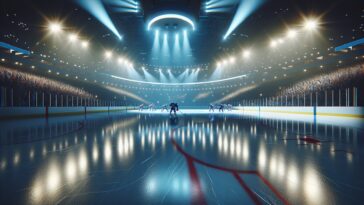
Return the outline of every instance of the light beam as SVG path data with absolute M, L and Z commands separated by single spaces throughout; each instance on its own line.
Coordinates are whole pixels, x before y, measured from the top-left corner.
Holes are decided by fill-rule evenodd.
M 264 1 L 265 0 L 241 0 L 237 10 L 236 11 L 235 15 L 226 33 L 223 38 L 225 41 L 229 35 L 248 17 L 257 9 L 261 6 Z
M 122 38 L 122 37 L 116 28 L 110 17 L 105 8 L 101 0 L 77 0 L 77 3 L 87 11 L 91 14 L 99 21 L 117 36 L 120 41 Z

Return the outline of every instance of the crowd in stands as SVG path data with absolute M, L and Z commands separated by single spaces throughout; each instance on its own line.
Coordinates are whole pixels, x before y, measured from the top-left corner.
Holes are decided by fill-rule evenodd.
M 70 95 L 86 98 L 92 98 L 91 94 L 83 90 L 73 86 L 60 82 L 51 79 L 30 74 L 16 70 L 11 69 L 0 66 L 0 86 L 12 88 L 19 88 L 21 87 L 28 90 L 41 91 L 51 93 Z
M 295 95 L 299 95 L 311 93 L 318 92 L 326 90 L 341 89 L 345 88 L 347 86 L 355 86 L 360 84 L 362 79 L 364 79 L 364 64 L 359 64 L 354 66 L 338 70 L 331 73 L 325 74 L 310 78 L 306 80 L 299 82 L 288 88 L 283 89 L 280 95 L 285 96 Z

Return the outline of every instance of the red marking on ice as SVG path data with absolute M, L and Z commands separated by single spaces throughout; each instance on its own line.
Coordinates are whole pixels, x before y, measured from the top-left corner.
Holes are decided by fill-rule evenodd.
M 241 187 L 247 192 L 249 196 L 255 204 L 262 204 L 258 198 L 249 187 L 245 183 L 239 174 L 252 174 L 257 176 L 285 205 L 289 205 L 290 204 L 270 182 L 261 175 L 259 171 L 255 170 L 239 170 L 223 167 L 216 165 L 210 164 L 194 157 L 189 154 L 183 150 L 175 140 L 174 137 L 174 131 L 178 128 L 174 128 L 171 134 L 171 139 L 172 143 L 179 152 L 186 158 L 188 165 L 191 179 L 193 186 L 197 185 L 196 186 L 198 195 L 197 200 L 192 202 L 195 204 L 207 204 L 204 198 L 199 179 L 196 169 L 194 165 L 194 162 L 198 163 L 207 167 L 231 173 L 236 179 Z
M 254 193 L 249 187 L 238 174 L 239 173 L 234 172 L 233 174 L 236 179 L 239 183 L 242 188 L 248 193 L 249 197 L 253 200 L 255 204 L 262 204 L 258 198 L 256 194 L 254 194 Z
M 193 193 L 192 193 L 194 197 L 192 199 L 192 204 L 207 204 L 207 203 L 203 194 L 202 188 L 200 183 L 197 170 L 193 162 L 193 160 L 189 159 L 187 159 L 188 166 L 189 170 L 189 174 L 191 179 L 192 185 L 192 189 Z
M 321 141 L 310 136 L 305 136 L 298 139 L 307 143 L 314 144 L 320 144 L 321 142 Z

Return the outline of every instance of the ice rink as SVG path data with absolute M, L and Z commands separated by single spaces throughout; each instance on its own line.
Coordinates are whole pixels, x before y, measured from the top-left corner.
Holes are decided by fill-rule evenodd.
M 107 113 L 43 119 L 3 121 L 0 125 L 0 194 L 11 204 L 142 204 L 325 204 L 359 204 L 363 201 L 364 181 L 360 178 L 364 172 L 364 166 L 360 159 L 364 158 L 363 120 L 359 119 L 319 118 L 314 121 L 312 116 L 292 115 L 259 116 L 242 114 L 235 111 L 220 113 L 216 111 L 212 113 L 207 110 L 181 110 L 176 117 L 158 111 L 131 111 L 127 113 Z

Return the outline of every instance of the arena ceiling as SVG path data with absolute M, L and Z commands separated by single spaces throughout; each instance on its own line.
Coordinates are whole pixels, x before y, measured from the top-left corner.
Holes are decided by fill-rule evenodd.
M 314 15 L 321 18 L 326 27 L 321 31 L 326 41 L 332 40 L 333 46 L 349 41 L 356 37 L 363 36 L 363 4 L 359 1 L 301 0 L 297 1 L 289 0 L 281 0 L 277 1 L 269 0 L 263 1 L 259 7 L 250 13 L 246 18 L 231 34 L 225 41 L 223 37 L 236 14 L 240 0 L 223 0 L 219 2 L 226 2 L 225 6 L 215 6 L 223 9 L 218 11 L 206 12 L 206 3 L 211 0 L 144 0 L 140 1 L 126 0 L 124 2 L 138 2 L 137 12 L 120 3 L 123 0 L 103 0 L 105 10 L 122 38 L 121 40 L 106 26 L 86 9 L 82 5 L 82 0 L 56 0 L 51 2 L 46 0 L 15 0 L 1 2 L 2 37 L 11 33 L 27 45 L 30 49 L 44 38 L 44 28 L 49 20 L 59 20 L 69 28 L 76 30 L 99 45 L 98 49 L 111 47 L 115 51 L 123 53 L 138 63 L 160 66 L 160 58 L 152 60 L 153 32 L 148 32 L 146 26 L 152 17 L 160 13 L 178 13 L 185 14 L 193 19 L 197 29 L 189 34 L 189 39 L 191 47 L 190 62 L 168 62 L 172 65 L 179 64 L 183 66 L 214 63 L 219 56 L 231 53 L 247 46 L 251 47 L 268 43 L 272 35 L 286 29 L 288 25 L 296 24 L 306 16 Z M 16 18 L 23 20 L 31 28 L 25 32 L 15 32 L 11 21 L 6 15 L 16 15 Z M 178 27 L 178 22 L 161 22 L 167 28 Z

